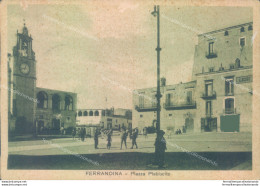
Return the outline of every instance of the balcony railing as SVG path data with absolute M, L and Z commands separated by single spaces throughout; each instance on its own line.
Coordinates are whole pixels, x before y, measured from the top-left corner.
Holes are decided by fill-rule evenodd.
M 236 113 L 236 108 L 225 108 L 223 111 L 224 114 L 236 114 L 237 112 Z
M 156 111 L 157 110 L 157 106 L 155 105 L 135 105 L 135 109 L 139 112 L 143 112 Z
M 217 52 L 209 52 L 211 53 L 207 52 L 206 53 L 206 57 L 207 59 L 216 58 L 217 56 Z
M 202 94 L 201 98 L 206 100 L 211 99 L 216 99 L 216 92 L 214 91 L 211 93 L 202 93 Z
M 191 101 L 189 102 L 182 103 L 178 104 L 172 103 L 169 102 L 164 104 L 164 108 L 167 110 L 175 110 L 190 109 L 196 109 L 196 103 L 195 101 Z

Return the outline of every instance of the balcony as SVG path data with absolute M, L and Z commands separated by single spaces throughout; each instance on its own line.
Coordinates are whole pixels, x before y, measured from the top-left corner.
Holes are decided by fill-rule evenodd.
M 135 109 L 139 112 L 144 112 L 157 111 L 157 106 L 155 105 L 147 105 L 149 106 L 143 105 L 138 105 L 140 106 L 136 105 L 135 104 Z
M 190 109 L 196 109 L 196 102 L 194 101 L 190 101 L 192 102 L 180 103 L 182 104 L 169 103 L 171 102 L 167 103 L 164 104 L 164 108 L 167 110 L 175 110 Z
M 201 98 L 205 100 L 217 99 L 216 98 L 216 92 L 214 91 L 211 93 L 205 93 L 207 92 L 203 93 L 202 94 Z
M 209 52 L 211 53 L 207 52 L 206 53 L 206 57 L 207 59 L 216 58 L 217 57 L 217 53 L 215 52 Z
M 236 109 L 237 108 L 226 108 L 223 110 L 223 114 L 229 115 L 232 114 L 237 114 Z

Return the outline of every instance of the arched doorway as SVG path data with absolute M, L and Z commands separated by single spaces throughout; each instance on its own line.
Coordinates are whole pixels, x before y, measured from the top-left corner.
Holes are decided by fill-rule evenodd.
M 71 96 L 67 95 L 66 97 L 65 95 L 65 110 L 73 110 L 73 98 Z
M 37 108 L 48 108 L 48 97 L 46 92 L 40 91 L 42 92 L 38 92 L 37 95 L 37 102 L 38 100 L 37 104 Z

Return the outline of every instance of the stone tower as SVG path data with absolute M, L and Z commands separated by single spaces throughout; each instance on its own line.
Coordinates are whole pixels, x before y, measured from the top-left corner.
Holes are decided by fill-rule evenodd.
M 34 117 L 36 105 L 35 99 L 36 75 L 36 67 L 35 54 L 32 48 L 32 38 L 29 34 L 25 23 L 21 33 L 17 32 L 17 44 L 13 48 L 13 108 L 13 114 L 16 119 L 15 126 L 15 130 L 22 133 L 29 132 L 33 131 L 34 121 Z

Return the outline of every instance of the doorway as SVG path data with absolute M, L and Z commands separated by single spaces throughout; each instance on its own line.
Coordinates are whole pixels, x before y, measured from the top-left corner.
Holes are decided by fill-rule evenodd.
M 192 118 L 186 118 L 185 121 L 185 128 L 187 133 L 195 131 L 194 130 L 194 119 Z

